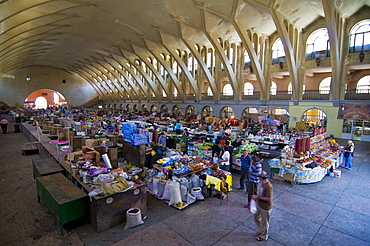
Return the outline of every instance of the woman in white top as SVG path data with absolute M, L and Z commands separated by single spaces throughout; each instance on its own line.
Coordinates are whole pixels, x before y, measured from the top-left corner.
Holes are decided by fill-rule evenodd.
M 228 146 L 224 144 L 223 149 L 222 155 L 219 161 L 220 165 L 221 165 L 220 168 L 225 171 L 229 171 L 230 167 L 230 154 L 228 150 Z

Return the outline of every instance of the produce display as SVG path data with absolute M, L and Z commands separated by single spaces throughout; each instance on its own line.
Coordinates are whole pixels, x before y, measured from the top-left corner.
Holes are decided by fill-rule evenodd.
M 288 146 L 282 150 L 280 159 L 273 159 L 269 161 L 270 168 L 279 168 L 279 176 L 282 177 L 294 175 L 294 182 L 305 183 L 311 183 L 321 181 L 324 176 L 328 173 L 328 169 L 332 167 L 335 168 L 340 158 L 341 149 L 337 147 L 332 147 L 332 141 L 326 141 L 327 134 L 323 132 L 323 134 L 311 137 L 301 137 L 296 139 L 293 147 Z

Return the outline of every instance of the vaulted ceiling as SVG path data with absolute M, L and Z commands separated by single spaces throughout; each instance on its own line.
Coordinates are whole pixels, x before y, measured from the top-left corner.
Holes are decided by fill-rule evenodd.
M 171 47 L 189 52 L 195 43 L 208 47 L 215 45 L 210 41 L 209 34 L 233 42 L 241 42 L 240 36 L 236 30 L 235 25 L 245 27 L 251 32 L 260 35 L 271 35 L 277 31 L 273 15 L 279 16 L 299 29 L 305 28 L 316 19 L 325 15 L 323 4 L 326 0 L 186 0 L 92 0 L 88 1 L 70 0 L 0 0 L 0 75 L 14 69 L 35 65 L 50 66 L 70 72 L 75 72 L 88 61 L 99 59 L 105 60 L 115 54 L 128 59 L 143 59 L 144 54 L 160 53 L 165 52 Z M 333 0 L 335 5 L 343 16 L 350 16 L 364 5 L 370 5 L 370 0 Z

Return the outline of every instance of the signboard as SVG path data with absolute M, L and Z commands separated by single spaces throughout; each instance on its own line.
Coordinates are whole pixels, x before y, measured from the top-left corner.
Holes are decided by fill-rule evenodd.
M 357 103 L 341 103 L 338 112 L 338 119 L 359 119 L 366 120 L 370 119 L 370 104 L 365 104 L 361 103 L 355 104 Z

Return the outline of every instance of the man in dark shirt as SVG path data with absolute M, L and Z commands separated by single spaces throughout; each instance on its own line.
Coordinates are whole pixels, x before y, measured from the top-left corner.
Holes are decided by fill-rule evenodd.
M 240 159 L 241 159 L 241 166 L 240 181 L 240 185 L 239 189 L 242 190 L 243 190 L 248 187 L 249 171 L 251 160 L 251 158 L 248 153 L 248 150 L 244 149 L 246 150 L 243 150 L 243 153 Z
M 256 201 L 257 205 L 257 211 L 254 215 L 255 221 L 259 231 L 255 234 L 257 241 L 263 241 L 268 239 L 268 233 L 270 221 L 270 214 L 272 210 L 273 206 L 272 200 L 273 198 L 273 188 L 272 184 L 268 181 L 268 174 L 263 170 L 258 176 L 262 184 L 261 186 L 261 190 L 258 195 L 252 195 L 252 199 Z
M 214 157 L 214 153 L 217 153 L 217 157 L 220 157 L 221 148 L 219 146 L 219 142 L 220 144 L 219 140 L 216 140 L 216 141 L 212 147 L 212 157 Z

